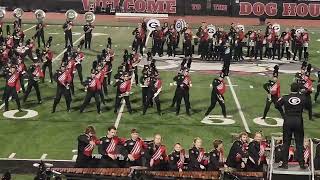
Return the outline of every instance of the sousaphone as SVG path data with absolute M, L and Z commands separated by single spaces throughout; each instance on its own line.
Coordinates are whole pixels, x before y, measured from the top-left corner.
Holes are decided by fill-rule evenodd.
M 39 22 L 43 22 L 44 19 L 46 15 L 44 11 L 40 9 L 39 9 L 35 11 L 35 16 L 38 21 Z
M 68 21 L 73 21 L 77 18 L 78 14 L 75 10 L 72 9 L 68 10 L 65 14 L 65 15 Z
M 93 23 L 95 20 L 95 14 L 92 12 L 86 12 L 84 15 L 85 21 L 88 23 Z
M 18 19 L 20 19 L 22 16 L 24 12 L 21 8 L 16 8 L 15 10 L 14 8 L 13 15 L 14 17 Z
M 0 9 L 0 20 L 2 20 L 5 16 L 6 13 L 4 9 Z

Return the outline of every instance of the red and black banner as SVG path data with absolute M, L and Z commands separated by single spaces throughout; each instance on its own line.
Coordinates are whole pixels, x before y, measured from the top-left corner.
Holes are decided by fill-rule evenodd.
M 211 0 L 211 4 L 210 2 L 211 8 L 210 6 L 211 10 L 211 11 L 210 15 L 219 16 L 230 16 L 231 14 L 231 10 L 230 1 L 222 0 Z
M 320 13 L 320 2 L 304 2 L 298 1 L 300 2 L 284 1 L 268 1 L 264 0 L 260 1 L 252 0 L 240 0 L 240 2 L 233 5 L 232 16 L 240 16 L 255 17 L 259 17 L 263 16 L 269 18 L 294 18 L 315 19 L 319 19 Z

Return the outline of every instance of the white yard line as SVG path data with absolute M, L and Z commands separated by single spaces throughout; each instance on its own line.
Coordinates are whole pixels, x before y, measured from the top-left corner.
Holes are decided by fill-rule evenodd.
M 230 88 L 231 91 L 236 104 L 238 110 L 244 126 L 246 131 L 246 132 L 250 133 L 251 132 L 248 125 L 243 112 L 241 108 L 240 104 L 234 89 L 232 85 L 232 83 L 229 77 L 230 76 L 227 76 L 228 84 L 231 85 Z
M 8 158 L 11 159 L 13 159 L 15 157 L 16 153 L 11 153 Z
M 27 30 L 22 31 L 24 32 L 28 31 L 36 27 L 36 25 L 35 25 L 31 27 L 26 29 Z
M 118 127 L 123 113 L 125 102 L 124 98 L 122 101 L 122 103 L 120 109 L 118 113 L 117 118 L 114 125 L 117 129 Z M 131 78 L 131 87 L 135 78 L 134 71 Z M 151 32 L 149 32 L 147 37 L 146 40 L 146 45 L 147 45 Z M 146 48 L 143 48 L 143 52 L 144 52 Z

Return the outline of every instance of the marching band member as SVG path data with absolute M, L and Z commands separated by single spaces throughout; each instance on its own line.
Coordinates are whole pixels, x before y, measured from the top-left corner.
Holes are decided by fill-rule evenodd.
M 38 101 L 38 104 L 40 104 L 42 103 L 41 98 L 40 89 L 39 91 L 39 86 L 38 82 L 39 82 L 41 78 L 44 78 L 44 74 L 41 68 L 40 63 L 41 62 L 35 62 L 29 67 L 28 72 L 28 85 L 24 95 L 23 101 L 24 103 L 27 99 L 29 94 L 30 94 L 32 87 L 35 89 Z
M 52 113 L 54 113 L 56 111 L 56 107 L 60 101 L 62 94 L 65 98 L 67 108 L 67 112 L 70 112 L 71 101 L 72 101 L 70 89 L 70 84 L 72 80 L 71 74 L 68 71 L 64 62 L 61 67 L 57 71 L 54 75 L 54 79 L 57 83 L 57 89 L 56 94 L 53 105 Z
M 144 155 L 146 159 L 148 164 L 146 165 L 149 167 L 153 170 L 157 171 L 162 170 L 166 170 L 167 157 L 166 152 L 166 146 L 164 145 L 162 145 L 162 138 L 160 134 L 155 134 L 154 137 L 153 141 L 147 145 L 147 147 L 146 151 Z
M 19 71 L 12 65 L 9 66 L 9 71 L 5 74 L 6 76 L 6 86 L 4 90 L 4 96 L 3 96 L 5 104 L 5 111 L 8 111 L 9 109 L 9 98 L 11 97 L 15 100 L 19 111 L 23 111 L 21 109 L 19 97 L 17 93 L 17 88 L 19 81 Z
M 89 104 L 92 97 L 96 98 L 95 99 L 97 109 L 97 113 L 99 114 L 101 113 L 100 102 L 100 98 L 99 98 L 101 87 L 101 83 L 99 79 L 96 75 L 95 73 L 96 73 L 94 69 L 92 69 L 91 72 L 91 77 L 88 77 L 87 81 L 83 84 L 85 84 L 85 88 L 87 89 L 87 93 L 83 103 L 80 109 L 80 113 L 82 113 L 87 105 Z
M 92 126 L 88 126 L 85 130 L 84 134 L 79 135 L 77 139 L 78 141 L 78 153 L 75 167 L 80 168 L 90 168 L 95 167 L 95 162 L 96 164 L 94 157 L 92 157 L 92 153 L 94 149 L 97 145 L 101 144 L 101 142 L 96 136 L 96 132 L 94 127 Z
M 169 155 L 168 156 L 168 166 L 170 171 L 177 171 L 182 172 L 184 168 L 185 156 L 185 152 L 180 143 L 176 143 L 174 146 L 174 148 L 173 152 Z
M 142 158 L 143 152 L 146 148 L 147 146 L 144 142 L 139 136 L 139 133 L 137 129 L 132 129 L 131 132 L 131 139 L 126 140 L 124 144 L 124 147 L 126 151 L 127 155 L 126 154 L 127 159 L 126 164 L 127 167 L 136 166 L 142 166 L 143 161 Z
M 129 113 L 132 113 L 131 105 L 130 102 L 129 97 L 131 89 L 131 81 L 128 73 L 125 73 L 123 79 L 119 79 L 114 86 L 118 87 L 117 88 L 117 90 L 115 102 L 115 106 L 114 113 L 117 113 L 120 106 L 120 104 L 123 97 L 124 99 Z
M 43 63 L 42 70 L 44 74 L 44 76 L 42 80 L 43 83 L 44 81 L 45 77 L 45 73 L 47 66 L 49 70 L 50 82 L 53 83 L 53 79 L 52 66 L 53 57 L 53 53 L 49 48 L 48 43 L 45 49 L 42 54 L 43 58 L 42 56 Z
M 241 132 L 239 136 L 239 140 L 235 141 L 230 149 L 226 162 L 226 166 L 237 169 L 238 170 L 243 169 L 246 167 L 243 158 L 246 158 L 247 156 L 248 144 L 247 145 L 248 134 L 244 132 Z
M 118 137 L 117 135 L 117 131 L 116 127 L 112 126 L 108 127 L 106 136 L 105 136 L 99 139 L 101 143 L 98 148 L 98 152 L 102 155 L 99 166 L 101 168 L 115 168 L 119 166 L 118 163 L 118 155 L 116 149 L 117 145 L 124 144 L 125 140 Z
M 304 56 L 304 60 L 307 61 L 308 61 L 308 58 L 309 54 L 307 50 L 308 50 L 309 43 L 310 39 L 309 33 L 308 33 L 307 29 L 304 29 L 303 33 L 302 34 L 303 46 Z
M 205 151 L 203 147 L 202 149 L 202 139 L 201 139 L 198 137 L 193 140 L 193 146 L 190 150 L 189 148 L 189 157 L 188 170 L 193 171 L 198 171 L 205 170 L 208 163 L 208 161 L 205 156 Z
M 224 151 L 223 147 L 222 140 L 214 140 L 213 145 L 213 149 L 209 154 L 209 161 L 207 170 L 210 171 L 218 171 L 220 167 L 223 167 L 224 161 Z
M 85 45 L 85 49 L 91 49 L 92 33 L 93 29 L 95 28 L 92 24 L 91 22 L 87 22 L 85 26 L 84 24 L 83 30 L 85 34 L 85 39 L 84 43 Z
M 291 53 L 289 51 L 291 39 L 291 33 L 288 27 L 285 32 L 282 32 L 281 37 L 283 42 L 282 45 L 281 59 L 284 55 L 284 49 L 286 53 L 286 55 L 287 60 L 290 60 L 291 56 Z
M 209 114 L 214 108 L 217 102 L 220 104 L 224 118 L 226 118 L 226 110 L 224 98 L 223 94 L 224 94 L 226 90 L 226 86 L 224 80 L 224 74 L 222 73 L 221 72 L 219 78 L 215 78 L 212 83 L 212 84 L 211 103 L 206 113 L 205 112 L 205 116 L 208 116 Z
M 259 132 L 256 133 L 253 141 L 249 143 L 248 152 L 248 153 L 247 170 L 250 172 L 262 172 L 263 170 L 263 165 L 267 163 L 266 160 L 265 151 L 266 145 L 262 140 L 262 134 Z
M 72 32 L 73 22 L 69 20 L 65 20 L 67 21 L 63 24 L 63 28 L 65 35 L 65 48 L 69 47 L 68 46 L 69 44 L 72 48 L 73 47 L 72 34 Z

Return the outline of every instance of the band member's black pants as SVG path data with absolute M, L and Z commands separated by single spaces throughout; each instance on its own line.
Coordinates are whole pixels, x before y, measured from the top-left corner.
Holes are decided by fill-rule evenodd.
M 53 78 L 52 67 L 52 62 L 47 61 L 47 62 L 44 63 L 42 67 L 42 70 L 44 74 L 43 82 L 45 78 L 46 67 L 47 69 L 47 66 L 49 70 L 50 82 L 53 82 L 52 76 Z
M 320 84 L 318 84 L 317 87 L 317 92 L 315 94 L 314 100 L 317 101 L 318 95 L 319 97 L 320 89 Z
M 85 33 L 85 49 L 88 49 L 86 48 L 91 49 L 92 34 L 90 33 Z
M 40 49 L 40 43 L 41 45 L 40 40 L 43 44 L 43 47 L 45 47 L 45 43 L 44 32 L 42 31 L 41 33 L 41 31 L 37 33 L 36 37 L 37 37 L 38 46 Z
M 101 111 L 100 107 L 101 105 L 99 95 L 100 95 L 99 91 L 92 91 L 88 89 L 86 96 L 82 105 L 80 109 L 80 112 L 83 112 L 85 108 L 90 102 L 92 97 L 96 98 L 95 99 L 97 110 L 98 113 L 102 112 Z
M 115 107 L 114 112 L 116 113 L 118 109 L 120 106 L 122 98 L 124 98 L 127 108 L 130 114 L 131 112 L 132 114 L 131 104 L 129 98 L 129 96 L 119 97 L 120 95 L 121 94 L 117 93 L 115 103 Z
M 260 59 L 261 60 L 262 60 L 263 48 L 263 44 L 261 43 L 257 43 L 255 49 L 255 58 L 256 60 L 259 55 Z
M 11 95 L 13 99 L 15 99 L 18 109 L 21 109 L 20 102 L 16 89 L 16 87 L 14 87 L 6 86 L 4 93 L 5 109 L 5 111 L 8 111 L 9 109 L 9 99 Z
M 72 34 L 72 32 L 68 32 L 66 33 L 65 34 L 65 48 L 69 47 L 68 46 L 68 42 L 70 46 L 73 47 Z
M 266 101 L 266 103 L 263 115 L 263 117 L 261 118 L 265 119 L 272 103 L 276 104 L 278 100 L 278 97 L 274 96 L 271 96 L 271 99 L 267 98 Z M 280 113 L 282 118 L 284 118 L 284 113 L 282 108 L 280 107 L 275 106 L 276 108 Z
M 186 111 L 186 112 L 189 116 L 190 112 L 190 108 L 189 93 L 189 89 L 178 88 L 177 96 L 177 100 L 176 113 L 178 115 L 180 111 L 180 107 L 182 99 L 183 98 L 185 103 Z
M 33 79 L 29 79 L 28 84 L 26 91 L 24 95 L 23 101 L 25 102 L 27 99 L 29 94 L 30 94 L 32 87 L 34 87 L 34 89 L 35 89 L 38 101 L 39 103 L 41 100 L 41 95 L 40 93 L 38 81 L 37 81 Z
M 294 55 L 293 60 L 295 60 L 297 53 L 299 54 L 298 57 L 299 57 L 299 61 L 300 61 L 302 57 L 302 53 L 303 49 L 302 45 L 296 45 L 295 49 L 294 50 Z
M 83 80 L 82 69 L 82 65 L 81 64 L 77 64 L 76 67 L 75 67 L 78 73 L 78 74 L 81 84 L 83 84 Z
M 284 121 L 283 128 L 283 163 L 286 164 L 288 163 L 289 152 L 289 148 L 291 144 L 292 136 L 293 133 L 295 138 L 297 156 L 296 156 L 299 163 L 302 164 L 303 164 L 303 151 L 304 133 L 303 120 L 299 117 L 302 116 L 297 114 L 296 116 L 286 116 Z
M 70 89 L 65 87 L 65 86 L 58 84 L 57 87 L 56 95 L 54 101 L 53 107 L 53 111 L 51 112 L 55 112 L 56 108 L 56 107 L 60 101 L 62 94 L 64 97 L 66 102 L 67 110 L 68 112 L 70 109 L 71 101 L 72 101 Z
M 217 102 L 220 104 L 222 111 L 223 116 L 226 117 L 226 108 L 224 100 L 224 97 L 222 95 L 218 95 L 218 94 L 212 92 L 211 97 L 211 103 L 206 113 L 205 112 L 205 116 L 209 115 L 212 110 L 213 110 Z M 221 97 L 218 97 L 219 96 Z

